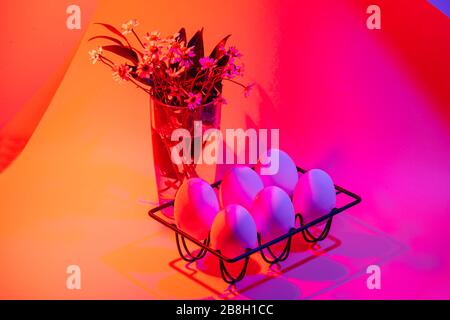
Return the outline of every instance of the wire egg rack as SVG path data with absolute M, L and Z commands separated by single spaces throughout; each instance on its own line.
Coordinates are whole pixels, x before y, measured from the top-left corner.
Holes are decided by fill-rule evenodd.
M 289 256 L 293 236 L 301 232 L 305 242 L 314 243 L 324 240 L 329 233 L 331 228 L 333 217 L 354 206 L 361 202 L 361 197 L 341 187 L 334 185 L 337 196 L 342 195 L 346 195 L 351 200 L 333 209 L 328 213 L 310 222 L 306 223 L 300 213 L 296 213 L 295 227 L 285 234 L 265 243 L 262 242 L 260 234 L 257 235 L 258 243 L 257 247 L 248 249 L 243 253 L 235 257 L 228 257 L 224 255 L 218 250 L 213 249 L 210 245 L 210 239 L 209 234 L 206 240 L 200 241 L 181 229 L 177 227 L 173 220 L 164 216 L 161 210 L 174 206 L 174 200 L 165 203 L 148 211 L 149 216 L 166 227 L 174 231 L 175 235 L 177 249 L 182 259 L 188 262 L 194 262 L 205 257 L 208 252 L 219 259 L 220 271 L 222 277 L 225 282 L 229 284 L 234 284 L 244 278 L 250 258 L 254 254 L 259 253 L 264 261 L 269 264 L 274 264 L 286 260 Z M 225 264 L 232 264 L 240 261 L 244 261 L 241 271 L 236 275 L 232 275 Z M 318 235 L 313 234 L 310 229 L 323 222 L 325 222 L 323 229 Z M 280 253 L 275 253 L 271 247 L 285 240 L 284 246 Z M 189 249 L 186 239 L 197 246 L 196 252 Z M 220 188 L 221 180 L 210 185 L 214 188 Z M 297 166 L 297 171 L 302 174 L 307 171 Z

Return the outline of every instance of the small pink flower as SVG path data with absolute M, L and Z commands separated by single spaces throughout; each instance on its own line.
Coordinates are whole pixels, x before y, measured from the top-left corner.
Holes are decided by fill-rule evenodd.
M 228 103 L 226 99 L 222 97 L 224 96 L 221 95 L 214 100 L 215 104 L 220 105 L 224 105 Z
M 229 55 L 234 58 L 239 58 L 243 55 L 236 49 L 237 48 L 233 46 L 228 49 L 228 55 Z
M 194 108 L 201 105 L 201 103 L 202 97 L 200 93 L 196 94 L 189 92 L 188 94 L 188 98 L 184 100 L 187 104 L 187 107 L 191 110 L 196 109 Z
M 185 68 L 183 67 L 178 70 L 179 71 L 170 68 L 166 70 L 167 75 L 172 78 L 178 78 L 182 72 L 183 73 L 185 70 Z
M 247 97 L 248 97 L 251 91 L 255 85 L 255 83 L 250 83 L 252 84 L 247 84 L 249 85 L 245 86 L 244 91 L 244 96 Z
M 125 35 L 132 32 L 133 28 L 139 25 L 138 21 L 136 19 L 132 19 L 126 22 L 127 23 L 122 24 L 122 28 L 123 30 L 122 34 Z
M 162 40 L 161 39 L 160 32 L 156 31 L 153 31 L 150 33 L 147 32 L 144 36 L 144 39 L 149 42 L 156 41 Z
M 88 52 L 90 56 L 90 60 L 92 61 L 92 64 L 94 64 L 99 60 L 101 55 L 102 55 L 103 50 L 101 46 L 100 46 L 96 49 L 92 50 Z
M 216 60 L 208 57 L 202 57 L 204 58 L 200 58 L 199 62 L 202 70 L 207 69 L 212 69 L 216 64 Z
M 234 78 L 234 77 L 242 75 L 243 71 L 243 67 L 235 64 L 233 64 L 235 63 L 230 61 L 226 66 L 224 70 L 224 76 L 230 78 Z
M 169 87 L 169 91 L 168 96 L 169 100 L 171 100 L 175 97 L 178 96 L 178 95 L 180 92 L 179 88 L 176 86 L 172 85 Z
M 225 55 L 227 52 L 224 45 L 220 45 L 218 48 L 218 55 L 221 56 Z
M 145 44 L 144 53 L 145 54 L 149 56 L 156 57 L 160 58 L 159 57 L 162 53 L 162 46 L 157 42 L 153 41 L 149 43 L 147 43 Z
M 189 48 L 182 46 L 181 46 L 175 54 L 173 60 L 174 63 L 179 62 L 179 66 L 182 67 L 188 68 L 193 64 L 192 59 L 195 55 L 196 54 L 192 51 L 193 47 L 189 47 Z
M 123 80 L 128 81 L 130 78 L 131 68 L 125 64 L 120 64 L 122 65 L 116 66 L 113 69 L 113 76 L 114 80 L 119 81 L 119 82 Z
M 175 53 L 179 53 L 180 49 L 185 46 L 184 45 L 184 44 L 177 41 L 172 43 L 171 42 L 169 49 L 170 52 Z
M 139 63 L 137 67 L 136 72 L 139 77 L 143 79 L 148 79 L 152 73 L 153 72 L 153 68 L 151 63 L 147 56 L 146 58 L 145 56 L 144 60 Z
M 170 64 L 172 64 L 176 62 L 175 60 L 177 59 L 180 53 L 180 50 L 183 45 L 183 44 L 177 41 L 176 41 L 169 43 L 167 50 L 166 57 L 168 60 Z
M 179 33 L 175 33 L 175 34 L 167 36 L 163 41 L 169 44 L 171 44 L 175 42 L 179 35 Z

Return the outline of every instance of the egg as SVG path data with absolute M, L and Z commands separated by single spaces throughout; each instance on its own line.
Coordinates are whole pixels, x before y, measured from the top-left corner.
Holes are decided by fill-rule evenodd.
M 183 183 L 177 192 L 174 203 L 174 215 L 176 224 L 179 228 L 200 240 L 206 239 L 210 230 L 214 218 L 220 209 L 218 200 L 216 194 L 211 186 L 205 181 L 199 178 L 192 178 L 184 181 Z
M 222 180 L 219 193 L 222 208 L 223 208 L 230 204 L 238 204 L 249 210 L 251 207 L 256 194 L 262 190 L 264 186 L 259 175 L 252 169 L 246 166 L 236 166 L 226 172 Z
M 258 161 L 255 169 L 259 174 L 265 186 L 277 186 L 284 190 L 290 196 L 292 196 L 295 187 L 298 181 L 298 175 L 295 163 L 287 153 L 278 149 L 273 148 L 268 150 L 266 155 L 262 156 Z M 275 171 L 273 173 L 269 171 Z
M 217 214 L 213 222 L 211 230 L 211 245 L 213 249 L 218 250 L 224 255 L 231 258 L 239 255 L 245 252 L 247 248 L 254 248 L 257 244 L 257 229 L 254 221 L 247 209 L 239 205 L 233 204 L 227 206 Z
M 293 205 L 287 193 L 282 189 L 276 186 L 269 186 L 259 192 L 255 199 L 251 210 L 251 214 L 255 221 L 257 229 L 261 236 L 263 243 L 274 239 L 288 232 L 295 224 L 295 213 Z
M 336 205 L 336 193 L 332 179 L 325 171 L 318 169 L 312 169 L 301 176 L 294 191 L 293 202 L 296 212 L 301 214 L 305 222 L 310 222 L 320 217 L 329 213 Z

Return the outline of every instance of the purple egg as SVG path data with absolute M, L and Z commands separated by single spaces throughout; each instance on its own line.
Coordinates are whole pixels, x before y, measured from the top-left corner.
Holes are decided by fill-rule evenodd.
M 249 212 L 243 207 L 239 205 L 233 204 L 227 206 L 217 214 L 213 222 L 211 230 L 211 245 L 214 249 L 219 250 L 226 256 L 231 258 L 244 253 L 247 248 L 254 248 L 257 244 L 257 231 L 255 223 Z
M 332 179 L 327 173 L 319 169 L 312 169 L 301 176 L 297 185 L 294 191 L 293 202 L 296 212 L 301 214 L 305 221 L 306 222 L 310 222 L 318 218 L 331 212 L 331 211 L 336 205 L 336 193 Z
M 295 224 L 295 214 L 293 205 L 287 193 L 277 186 L 270 186 L 263 189 L 256 197 L 252 206 L 251 213 L 255 221 L 258 230 L 264 243 L 265 242 L 272 240 L 288 232 Z
M 190 178 L 192 179 L 185 180 L 176 194 L 174 205 L 174 215 L 177 226 L 194 237 L 200 240 L 207 238 L 210 229 L 214 218 L 220 209 L 217 197 L 212 187 L 205 181 L 199 178 Z
M 289 196 L 291 196 L 298 181 L 298 175 L 295 163 L 287 153 L 283 151 L 278 149 L 273 148 L 268 150 L 266 155 L 259 159 L 255 169 L 259 174 L 265 186 L 277 186 L 284 190 Z M 271 167 L 275 169 L 279 169 L 273 174 L 264 174 L 263 169 L 269 170 L 267 169 Z M 271 163 L 274 161 L 278 161 L 278 163 Z
M 230 204 L 238 204 L 243 206 L 249 211 L 256 196 L 264 187 L 260 177 L 255 171 L 248 167 L 244 166 L 236 166 L 227 171 L 222 180 L 220 187 L 220 196 L 221 206 L 225 207 Z

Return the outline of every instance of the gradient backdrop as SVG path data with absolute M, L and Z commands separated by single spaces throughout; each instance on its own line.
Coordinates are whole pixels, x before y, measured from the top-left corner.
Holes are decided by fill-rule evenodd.
M 9 1 L 0 2 L 1 76 L 0 109 L 0 298 L 136 298 L 140 299 L 205 298 L 369 299 L 392 298 L 450 298 L 450 48 L 449 1 L 372 0 L 312 1 L 139 1 L 49 0 Z M 223 110 L 222 128 L 280 128 L 281 147 L 290 153 L 298 164 L 307 168 L 319 167 L 327 170 L 338 184 L 361 195 L 364 202 L 337 218 L 329 239 L 318 248 L 299 247 L 278 272 L 266 270 L 255 261 L 254 269 L 236 291 L 229 291 L 216 275 L 198 271 L 197 266 L 187 266 L 178 259 L 172 234 L 149 219 L 146 213 L 156 199 L 149 125 L 149 103 L 147 95 L 129 85 L 112 82 L 110 70 L 89 63 L 87 51 L 97 46 L 86 39 L 103 31 L 95 22 L 106 22 L 118 26 L 132 17 L 140 21 L 139 31 L 159 30 L 165 35 L 185 26 L 189 34 L 204 26 L 206 47 L 210 48 L 224 35 L 232 33 L 231 42 L 244 53 L 246 80 L 258 83 L 252 95 L 246 100 L 238 89 L 228 85 L 224 91 L 229 103 Z M 82 290 L 67 290 L 66 285 L 66 267 L 71 264 L 80 265 L 82 274 Z M 365 269 L 371 264 L 381 265 L 382 290 L 367 290 Z M 81 30 L 66 29 L 66 7 L 75 3 L 81 7 Z M 375 3 L 381 8 L 381 30 L 368 30 L 366 8 Z

